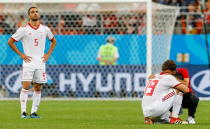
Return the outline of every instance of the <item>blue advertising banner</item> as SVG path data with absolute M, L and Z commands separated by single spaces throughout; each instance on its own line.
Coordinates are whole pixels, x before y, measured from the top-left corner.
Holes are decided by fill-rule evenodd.
M 47 74 L 48 82 L 43 87 L 43 96 L 48 97 L 142 97 L 143 93 L 143 90 L 145 86 L 146 74 L 145 66 L 135 65 L 108 66 L 90 65 L 48 65 L 47 70 Z M 199 65 L 195 66 L 184 66 L 189 70 L 190 74 L 191 86 L 196 94 L 200 97 L 210 97 L 210 71 L 206 65 Z M 1 65 L 1 84 L 6 88 L 8 92 L 10 97 L 15 97 L 19 96 L 19 91 L 21 87 L 21 65 Z
M 88 65 L 49 65 L 47 68 L 47 74 L 48 82 L 43 86 L 42 95 L 46 97 L 105 97 L 138 97 L 142 96 L 143 91 L 145 84 L 145 80 L 146 76 L 145 71 L 145 66 L 136 65 L 128 66 L 130 65 L 120 66 L 110 66 Z M 2 78 L 1 76 L 1 81 L 8 91 L 10 97 L 15 97 L 19 96 L 19 92 L 21 88 L 21 65 L 2 65 L 1 67 L 3 72 L 1 72 Z
M 198 65 L 194 66 L 183 66 L 189 70 L 190 76 L 191 87 L 192 87 L 194 92 L 200 97 L 210 97 L 210 70 L 209 70 L 207 65 Z

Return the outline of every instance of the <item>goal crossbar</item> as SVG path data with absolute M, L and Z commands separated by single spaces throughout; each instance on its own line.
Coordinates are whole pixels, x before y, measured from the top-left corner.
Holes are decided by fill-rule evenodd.
M 140 2 L 144 2 L 149 3 L 152 1 L 150 0 L 49 0 L 45 1 L 41 0 L 29 0 L 31 1 L 27 0 L 1 0 L 0 3 L 94 3 L 92 2 L 99 3 L 125 3 Z

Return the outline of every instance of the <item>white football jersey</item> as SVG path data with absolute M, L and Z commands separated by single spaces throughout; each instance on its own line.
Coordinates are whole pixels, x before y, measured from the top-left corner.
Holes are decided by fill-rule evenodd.
M 152 104 L 157 101 L 160 101 L 160 104 L 165 98 L 162 97 L 167 94 L 168 94 L 168 93 L 171 88 L 175 88 L 177 86 L 181 84 L 180 82 L 176 80 L 176 78 L 171 75 L 165 75 L 167 74 L 163 75 L 165 74 L 161 75 L 155 75 L 155 78 L 148 80 L 147 84 L 144 91 L 144 95 L 142 100 L 142 104 L 144 104 L 141 106 L 147 106 Z
M 23 47 L 25 56 L 26 55 L 32 57 L 31 62 L 27 63 L 28 62 L 23 61 L 23 67 L 26 67 L 40 69 L 45 68 L 45 63 L 42 58 L 44 54 L 46 39 L 47 38 L 50 40 L 52 40 L 54 36 L 48 27 L 41 24 L 36 28 L 33 27 L 29 24 L 23 27 L 20 27 L 16 32 L 16 33 L 12 35 L 12 38 L 16 41 L 17 41 L 21 40 Z

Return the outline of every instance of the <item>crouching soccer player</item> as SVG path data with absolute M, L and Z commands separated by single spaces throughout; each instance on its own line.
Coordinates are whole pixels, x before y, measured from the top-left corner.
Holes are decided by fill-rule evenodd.
M 172 76 L 174 70 L 176 70 L 176 66 L 175 62 L 171 60 L 168 60 L 164 62 L 162 66 L 162 70 L 161 74 L 156 75 L 152 78 L 149 79 L 146 86 L 144 91 L 144 95 L 142 101 L 142 106 L 143 112 L 145 119 L 145 124 L 152 124 L 157 121 L 158 121 L 167 114 L 170 108 L 173 107 L 172 112 L 172 114 L 169 120 L 170 124 L 183 124 L 184 122 L 178 117 L 179 109 L 180 111 L 183 96 L 182 92 L 187 93 L 189 92 L 189 88 L 183 84 L 178 81 L 174 76 Z
M 188 87 L 190 91 L 189 93 L 183 95 L 182 108 L 187 108 L 188 110 L 188 116 L 187 120 L 189 124 L 193 124 L 197 123 L 195 121 L 195 116 L 197 105 L 198 107 L 199 98 L 194 94 L 190 85 L 190 79 L 188 70 L 185 68 L 177 68 L 176 71 L 175 77 L 176 75 L 181 81 L 182 79 L 182 83 L 184 83 L 187 87 L 188 85 Z

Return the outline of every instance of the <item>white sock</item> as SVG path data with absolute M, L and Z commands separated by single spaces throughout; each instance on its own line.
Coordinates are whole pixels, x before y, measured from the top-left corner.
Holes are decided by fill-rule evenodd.
M 160 119 L 163 120 L 165 120 L 169 122 L 169 118 L 171 114 L 170 110 L 169 112 L 168 110 L 166 113 L 162 115 Z
M 179 92 L 175 97 L 172 110 L 172 117 L 178 118 L 178 116 L 181 106 L 183 97 L 183 93 L 181 92 Z
M 37 112 L 39 104 L 40 104 L 41 96 L 41 91 L 34 91 L 32 100 L 33 100 L 32 106 L 31 113 Z
M 28 92 L 30 91 L 22 88 L 20 94 L 20 99 L 21 109 L 21 113 L 26 112 L 26 108 L 28 97 Z

